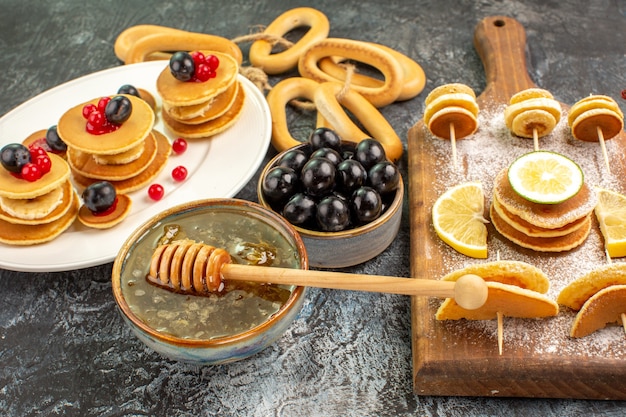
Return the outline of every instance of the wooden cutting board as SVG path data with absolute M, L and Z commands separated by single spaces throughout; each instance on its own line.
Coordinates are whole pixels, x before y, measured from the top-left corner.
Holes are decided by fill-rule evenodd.
M 568 325 L 576 313 L 562 308 L 558 318 L 541 322 L 531 319 L 505 319 L 504 324 L 509 333 L 505 332 L 504 353 L 498 354 L 495 320 L 487 325 L 465 321 L 436 322 L 434 315 L 441 301 L 419 297 L 412 297 L 412 334 L 414 391 L 420 395 L 543 397 L 552 398 L 626 399 L 626 337 L 619 327 L 604 330 L 617 332 L 604 347 L 599 339 L 570 340 Z M 561 255 L 539 254 L 515 246 L 499 236 L 493 227 L 488 226 L 490 254 L 487 260 L 476 260 L 460 255 L 439 240 L 432 226 L 430 209 L 443 189 L 461 180 L 454 175 L 446 175 L 445 168 L 454 169 L 449 160 L 441 157 L 442 141 L 431 136 L 420 120 L 408 133 L 409 165 L 409 188 L 411 231 L 411 276 L 437 279 L 460 265 L 497 260 L 491 248 L 498 246 L 509 250 L 509 256 L 519 253 L 520 260 L 535 258 L 547 267 L 543 269 L 550 278 L 567 273 L 569 279 L 575 279 L 580 272 L 572 268 L 580 261 L 573 258 L 596 250 L 600 259 L 602 250 L 601 236 L 595 223 L 589 241 L 577 251 Z M 514 93 L 536 86 L 528 75 L 525 58 L 526 38 L 523 26 L 511 17 L 494 16 L 485 18 L 476 26 L 474 42 L 485 67 L 487 86 L 477 99 L 481 112 L 500 112 Z M 616 178 L 626 178 L 623 158 L 612 157 L 611 170 Z M 626 138 L 623 132 L 611 141 L 611 152 L 626 152 Z M 596 169 L 604 170 L 599 146 L 588 151 L 594 155 Z M 459 154 L 461 170 L 466 169 L 473 161 L 461 150 Z M 504 158 L 494 158 L 492 171 L 497 171 L 510 162 Z M 562 103 L 564 117 L 566 121 L 568 106 Z M 549 333 L 564 331 L 552 340 Z M 493 185 L 486 180 L 482 186 L 487 189 Z M 481 124 L 479 130 L 494 128 L 493 124 L 485 127 Z M 592 352 L 586 349 L 587 344 L 595 346 Z M 587 337 L 607 337 L 605 332 L 603 336 L 592 335 Z M 579 146 L 573 138 L 571 146 Z M 532 151 L 532 139 L 527 145 Z M 589 93 L 581 92 L 581 98 Z M 500 131 L 493 134 L 505 135 Z

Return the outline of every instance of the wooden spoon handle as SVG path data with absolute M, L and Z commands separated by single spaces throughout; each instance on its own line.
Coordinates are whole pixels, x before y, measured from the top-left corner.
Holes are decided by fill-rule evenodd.
M 270 268 L 236 264 L 226 264 L 222 266 L 221 272 L 225 279 L 240 280 L 269 283 L 333 289 L 349 290 L 438 297 L 444 298 L 455 296 L 455 282 L 424 279 L 416 279 L 371 275 L 351 274 L 328 271 L 307 270 L 283 268 Z

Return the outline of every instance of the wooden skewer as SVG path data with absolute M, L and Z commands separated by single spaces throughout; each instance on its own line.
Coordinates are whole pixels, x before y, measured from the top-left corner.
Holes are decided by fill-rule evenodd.
M 462 307 L 468 309 L 475 309 L 480 307 L 486 302 L 488 290 L 487 286 L 483 279 L 475 275 L 464 275 L 455 282 L 426 279 L 417 279 L 371 275 L 351 274 L 328 271 L 307 270 L 284 268 L 273 268 L 234 264 L 224 264 L 221 270 L 222 276 L 226 279 L 301 286 L 322 288 L 398 294 L 417 296 L 428 296 L 444 298 L 453 298 Z
M 539 149 L 539 138 L 538 133 L 536 128 L 533 128 L 533 137 L 534 151 L 538 151 Z
M 503 351 L 503 315 L 501 312 L 497 312 L 497 326 L 498 324 L 497 331 L 498 345 L 499 355 L 502 355 Z
M 621 313 L 621 318 L 623 326 L 625 332 L 626 334 L 626 313 Z
M 604 136 L 603 132 L 600 126 L 596 127 L 598 137 L 603 155 L 604 160 L 607 167 L 607 168 L 608 173 L 612 173 L 611 172 L 609 161 L 608 154 L 606 147 Z
M 452 154 L 454 167 L 455 169 L 458 167 L 457 160 L 456 138 L 456 133 L 454 123 L 450 123 L 449 127 L 450 129 L 450 138 L 452 149 Z

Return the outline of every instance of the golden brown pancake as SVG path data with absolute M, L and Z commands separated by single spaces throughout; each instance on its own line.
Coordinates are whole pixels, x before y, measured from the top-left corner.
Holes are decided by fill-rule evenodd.
M 516 215 L 511 213 L 502 206 L 497 198 L 493 198 L 493 205 L 494 209 L 500 218 L 518 231 L 531 237 L 554 237 L 563 236 L 573 232 L 585 223 L 586 217 L 580 218 L 569 224 L 559 228 L 551 229 L 536 226 L 528 222 Z
M 171 118 L 182 123 L 194 125 L 201 124 L 219 117 L 225 114 L 235 102 L 239 88 L 242 88 L 239 82 L 234 82 L 228 89 L 211 100 L 202 110 L 196 109 L 191 109 L 181 106 L 169 108 L 164 105 L 164 111 L 166 111 Z M 195 115 L 190 117 L 190 115 Z M 197 106 L 188 106 L 195 107 Z
M 112 212 L 105 215 L 95 215 L 84 205 L 81 206 L 78 213 L 78 220 L 84 225 L 91 228 L 102 229 L 110 228 L 118 224 L 124 220 L 130 212 L 132 205 L 132 201 L 130 197 L 124 194 L 117 194 L 117 202 L 115 208 Z
M 42 196 L 38 196 L 33 199 L 13 200 L 13 202 L 20 202 L 28 206 L 19 208 L 20 213 L 15 213 L 13 209 L 9 212 L 0 207 L 0 219 L 16 224 L 25 224 L 30 225 L 46 223 L 56 220 L 65 214 L 70 208 L 74 192 L 73 187 L 70 180 L 66 180 L 61 187 L 56 188 L 49 193 Z M 56 193 L 58 201 L 52 204 L 48 202 L 42 204 L 49 205 L 49 207 L 42 207 L 41 197 L 50 195 Z M 25 211 L 33 212 L 33 215 L 25 215 Z
M 543 252 L 559 252 L 571 250 L 584 242 L 588 236 L 591 229 L 591 216 L 587 215 L 583 224 L 573 232 L 563 236 L 555 237 L 533 237 L 526 235 L 512 227 L 505 221 L 501 219 L 492 204 L 490 208 L 490 214 L 491 222 L 500 234 L 509 240 L 523 247 Z
M 159 174 L 166 164 L 171 151 L 171 145 L 169 139 L 159 132 L 155 130 L 153 132 L 157 142 L 157 152 L 155 157 L 148 167 L 135 176 L 124 180 L 116 181 L 110 181 L 119 194 L 125 194 L 140 189 L 148 184 Z M 84 187 L 100 180 L 93 179 L 83 176 L 74 171 L 73 176 L 76 183 Z
M 207 56 L 211 54 L 217 56 L 220 62 L 216 72 L 216 77 L 203 82 L 197 82 L 191 81 L 185 82 L 177 80 L 171 73 L 168 65 L 165 65 L 157 80 L 157 90 L 161 97 L 163 102 L 169 106 L 184 106 L 193 105 L 205 102 L 209 99 L 223 92 L 234 83 L 238 73 L 238 65 L 236 60 L 229 55 L 214 51 L 201 51 Z
M 32 145 L 36 145 L 41 147 L 49 153 L 53 153 L 65 159 L 66 151 L 60 152 L 51 149 L 46 140 L 47 129 L 42 129 L 44 130 L 39 130 L 30 134 L 27 138 L 22 141 L 22 144 L 29 148 Z
M 134 147 L 124 152 L 118 154 L 110 155 L 101 155 L 91 154 L 94 160 L 97 164 L 104 165 L 121 165 L 130 163 L 141 157 L 142 153 L 144 152 L 145 140 Z M 148 141 L 151 134 L 150 134 L 146 138 Z
M 86 119 L 82 116 L 83 107 L 87 104 L 97 105 L 99 98 L 78 105 L 65 112 L 61 117 L 57 126 L 58 134 L 69 147 L 89 154 L 110 155 L 122 153 L 136 146 L 143 141 L 152 129 L 155 118 L 154 112 L 148 103 L 138 97 L 130 95 L 123 95 L 131 100 L 132 110 L 130 117 L 115 131 L 99 135 L 89 134 L 86 129 Z
M 242 113 L 245 100 L 245 92 L 243 88 L 239 88 L 235 100 L 233 104 L 226 113 L 219 117 L 210 121 L 196 125 L 183 124 L 173 119 L 164 111 L 162 111 L 162 117 L 165 125 L 175 136 L 192 139 L 206 138 L 215 135 L 224 131 L 234 124 Z
M 32 225 L 11 223 L 4 220 L 0 219 L 0 242 L 11 245 L 22 246 L 33 245 L 47 242 L 52 240 L 57 237 L 71 226 L 76 218 L 79 208 L 79 197 L 74 194 L 69 208 L 65 214 L 56 220 L 43 224 Z
M 568 225 L 579 219 L 585 217 L 592 212 L 597 202 L 597 196 L 585 183 L 577 194 L 571 198 L 559 204 L 544 204 L 534 203 L 521 197 L 518 193 L 514 191 L 509 182 L 506 168 L 499 172 L 494 181 L 494 197 L 508 212 L 518 216 L 530 224 L 547 229 L 557 229 Z
M 570 332 L 571 337 L 583 337 L 588 335 L 611 324 L 622 324 L 622 314 L 626 313 L 626 285 L 614 285 L 601 290 L 588 299 L 576 316 Z
M 10 172 L 0 167 L 0 196 L 3 197 L 17 199 L 30 199 L 45 194 L 62 185 L 70 177 L 70 168 L 66 161 L 61 157 L 51 153 L 48 154 L 51 161 L 51 167 L 50 171 L 37 180 L 32 182 L 19 178 L 14 177 Z
M 68 148 L 68 161 L 72 169 L 73 174 L 79 174 L 82 176 L 98 180 L 115 181 L 119 181 L 135 177 L 149 166 L 157 155 L 157 140 L 152 132 L 146 138 L 144 142 L 144 150 L 139 158 L 127 164 L 117 165 L 104 165 L 96 163 L 92 155 L 72 148 Z

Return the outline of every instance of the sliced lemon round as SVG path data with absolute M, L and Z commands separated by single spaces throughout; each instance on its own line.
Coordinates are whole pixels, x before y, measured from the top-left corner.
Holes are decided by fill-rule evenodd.
M 472 182 L 458 185 L 449 189 L 436 200 L 432 210 L 432 219 L 434 228 L 439 238 L 460 253 L 473 258 L 487 258 L 487 229 L 485 225 L 488 221 L 484 217 L 484 195 L 481 183 Z
M 532 202 L 544 204 L 558 204 L 576 195 L 583 185 L 584 175 L 579 165 L 566 156 L 550 151 L 535 151 L 523 155 L 514 161 L 508 169 L 508 178 L 512 188 L 522 197 Z
M 626 256 L 626 196 L 610 190 L 602 189 L 597 189 L 598 201 L 594 211 L 599 223 L 600 229 L 605 241 L 605 247 L 610 257 L 622 257 Z

